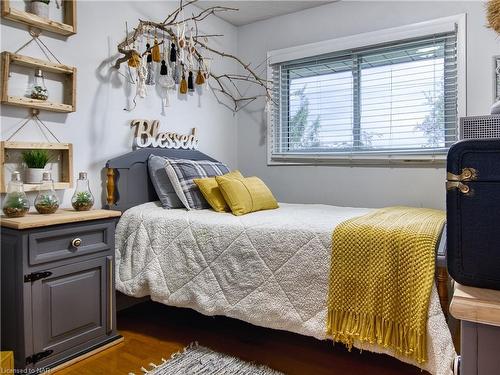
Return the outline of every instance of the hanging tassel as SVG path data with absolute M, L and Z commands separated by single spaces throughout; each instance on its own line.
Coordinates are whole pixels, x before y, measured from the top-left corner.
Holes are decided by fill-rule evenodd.
M 195 91 L 194 90 L 193 75 L 192 71 L 189 71 L 188 76 L 188 90 L 191 92 Z
M 152 56 L 152 60 L 155 62 L 160 62 L 161 60 L 161 56 L 160 47 L 159 47 L 157 38 L 155 37 L 154 41 L 154 45 L 151 52 Z
M 167 75 L 168 73 L 168 71 L 165 60 L 162 60 L 161 62 L 160 75 Z
M 141 59 L 141 57 L 138 53 L 134 52 L 133 52 L 131 57 L 129 58 L 128 62 L 128 66 L 134 68 L 135 68 L 139 67 Z
M 182 94 L 186 94 L 188 90 L 188 85 L 185 76 L 184 71 L 182 74 L 182 78 L 180 82 L 179 91 Z
M 196 79 L 195 83 L 198 85 L 203 85 L 205 83 L 205 79 L 201 71 L 201 69 L 199 69 L 197 73 Z
M 174 43 L 171 44 L 170 55 L 170 62 L 174 62 L 175 63 L 177 59 L 177 54 L 176 47 Z

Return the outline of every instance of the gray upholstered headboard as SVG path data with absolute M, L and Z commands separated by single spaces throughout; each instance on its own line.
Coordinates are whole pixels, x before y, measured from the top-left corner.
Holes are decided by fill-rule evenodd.
M 107 191 L 107 203 L 104 208 L 124 211 L 131 207 L 148 202 L 158 200 L 156 192 L 149 177 L 148 168 L 148 159 L 151 154 L 167 157 L 195 160 L 205 160 L 216 161 L 216 160 L 196 150 L 172 149 L 150 148 L 141 148 L 110 160 L 106 163 L 107 173 L 106 171 L 107 179 L 106 183 Z

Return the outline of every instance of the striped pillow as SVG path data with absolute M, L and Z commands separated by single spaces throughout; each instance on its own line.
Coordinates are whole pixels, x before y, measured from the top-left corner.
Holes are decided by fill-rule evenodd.
M 172 160 L 174 159 L 168 159 L 165 165 L 165 169 L 175 191 L 180 200 L 188 210 L 193 209 L 205 209 L 210 207 L 208 203 L 203 196 L 200 190 L 193 180 L 195 179 L 220 176 L 229 172 L 228 168 L 225 164 L 218 162 L 213 162 L 205 160 L 197 161 L 182 159 Z

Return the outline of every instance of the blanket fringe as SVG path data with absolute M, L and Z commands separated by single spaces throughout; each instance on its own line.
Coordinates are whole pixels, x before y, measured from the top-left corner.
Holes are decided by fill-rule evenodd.
M 420 364 L 427 362 L 426 339 L 426 334 L 410 328 L 403 324 L 392 321 L 385 320 L 372 314 L 364 314 L 351 311 L 345 311 L 329 309 L 327 320 L 327 334 L 336 342 L 343 343 L 351 351 L 354 341 L 358 341 L 362 343 L 376 344 L 385 348 L 390 348 L 402 355 L 412 358 Z

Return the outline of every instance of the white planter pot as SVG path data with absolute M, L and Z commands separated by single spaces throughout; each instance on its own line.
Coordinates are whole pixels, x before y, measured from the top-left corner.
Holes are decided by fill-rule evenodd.
M 25 175 L 26 183 L 31 184 L 38 184 L 42 181 L 45 170 L 44 168 L 27 168 L 25 172 L 26 172 Z
M 36 1 L 31 3 L 31 12 L 41 17 L 45 18 L 49 18 L 49 5 L 42 2 Z

